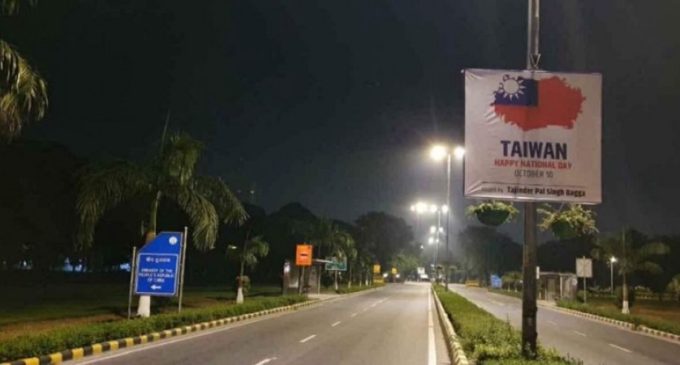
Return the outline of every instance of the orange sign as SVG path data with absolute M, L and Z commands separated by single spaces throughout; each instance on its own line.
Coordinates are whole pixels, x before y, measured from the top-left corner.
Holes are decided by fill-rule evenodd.
M 296 266 L 312 266 L 312 245 L 304 244 L 300 244 L 296 246 Z

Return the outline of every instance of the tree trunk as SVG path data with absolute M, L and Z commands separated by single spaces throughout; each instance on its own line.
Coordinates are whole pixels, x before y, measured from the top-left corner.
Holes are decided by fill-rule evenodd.
M 351 288 L 352 280 L 352 265 L 348 263 L 348 271 L 349 269 L 348 279 L 347 288 L 349 289 Z
M 243 286 L 244 266 L 245 263 L 242 257 L 241 261 L 239 278 L 238 283 L 236 302 L 238 304 L 242 304 L 244 301 Z M 245 243 L 244 246 L 245 248 Z
M 150 211 L 148 228 L 145 237 L 145 244 L 147 244 L 155 239 L 156 235 L 157 221 L 157 213 L 162 194 L 159 190 L 156 195 L 151 204 Z M 139 297 L 137 315 L 141 317 L 150 317 L 151 297 L 147 295 L 143 295 Z

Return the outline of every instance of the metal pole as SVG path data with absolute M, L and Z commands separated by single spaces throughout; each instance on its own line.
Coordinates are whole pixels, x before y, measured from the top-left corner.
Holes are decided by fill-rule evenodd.
M 613 281 L 613 267 L 614 263 L 613 260 L 610 259 L 610 291 L 613 295 L 614 292 Z
M 445 291 L 448 291 L 449 277 L 449 262 L 450 258 L 449 245 L 450 223 L 450 217 L 452 208 L 451 203 L 450 193 L 451 177 L 451 155 L 450 150 L 447 156 L 447 192 L 446 203 L 448 207 L 446 215 L 446 229 L 444 233 L 446 238 L 445 245 L 445 275 L 444 279 L 445 287 Z
M 131 319 L 132 313 L 131 311 L 132 303 L 133 290 L 134 280 L 136 273 L 136 246 L 132 246 L 132 253 L 130 261 L 130 276 L 129 287 L 128 310 L 128 319 Z
M 184 230 L 183 243 L 181 260 L 180 275 L 179 291 L 178 308 L 178 313 L 181 312 L 182 306 L 183 295 L 184 279 L 185 270 L 186 254 L 188 227 L 185 225 Z
M 441 225 L 441 207 L 439 207 L 437 211 L 437 223 L 435 243 L 436 247 L 435 248 L 435 266 L 434 270 L 435 274 L 435 282 L 439 284 L 438 261 L 439 241 Z
M 535 358 L 537 347 L 537 330 L 536 319 L 537 309 L 536 296 L 537 284 L 536 280 L 537 246 L 536 238 L 537 218 L 535 202 L 525 202 L 524 207 L 524 235 L 523 258 L 523 281 L 524 285 L 522 307 L 522 353 L 527 358 Z M 528 4 L 527 39 L 527 50 L 526 65 L 528 70 L 536 70 L 540 59 L 539 46 L 540 14 L 540 0 L 527 0 Z

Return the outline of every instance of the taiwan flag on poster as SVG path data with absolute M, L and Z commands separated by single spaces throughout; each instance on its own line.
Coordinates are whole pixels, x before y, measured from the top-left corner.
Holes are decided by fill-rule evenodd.
M 553 126 L 558 126 L 571 129 L 582 111 L 582 106 L 585 99 L 580 89 L 572 86 L 564 79 L 555 76 L 545 79 L 538 80 L 505 74 L 497 89 L 494 93 L 494 113 L 506 123 L 515 125 L 525 131 Z

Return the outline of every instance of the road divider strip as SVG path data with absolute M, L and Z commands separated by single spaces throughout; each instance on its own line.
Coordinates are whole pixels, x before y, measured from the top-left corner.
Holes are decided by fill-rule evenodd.
M 273 308 L 257 312 L 230 317 L 196 324 L 188 326 L 183 326 L 172 329 L 139 336 L 104 342 L 82 347 L 76 348 L 38 357 L 27 358 L 10 362 L 1 363 L 0 365 L 37 365 L 58 364 L 64 361 L 80 359 L 84 357 L 98 354 L 119 349 L 131 347 L 168 338 L 212 328 L 252 318 L 283 312 L 296 310 L 303 307 L 315 305 L 322 302 L 324 300 L 311 300 L 286 306 Z
M 669 340 L 676 342 L 680 342 L 680 335 L 675 334 L 650 328 L 643 325 L 636 325 L 633 323 L 602 316 L 562 307 L 538 304 L 542 307 L 570 314 L 588 319 L 594 320 L 611 324 L 621 327 L 640 332 L 656 337 Z
M 381 286 L 339 295 L 336 297 L 325 299 L 315 299 L 286 306 L 278 307 L 251 313 L 234 316 L 187 326 L 182 326 L 176 328 L 134 337 L 128 337 L 123 339 L 108 341 L 71 349 L 47 355 L 0 363 L 0 365 L 44 365 L 59 364 L 65 361 L 81 359 L 81 358 L 102 353 L 130 347 L 181 335 L 221 326 L 235 322 L 271 314 L 296 310 L 303 307 L 320 305 L 326 302 L 361 295 L 384 288 Z
M 437 311 L 447 347 L 453 365 L 468 365 L 470 364 L 459 341 L 452 324 L 449 319 L 433 286 L 431 289 L 435 300 Z

